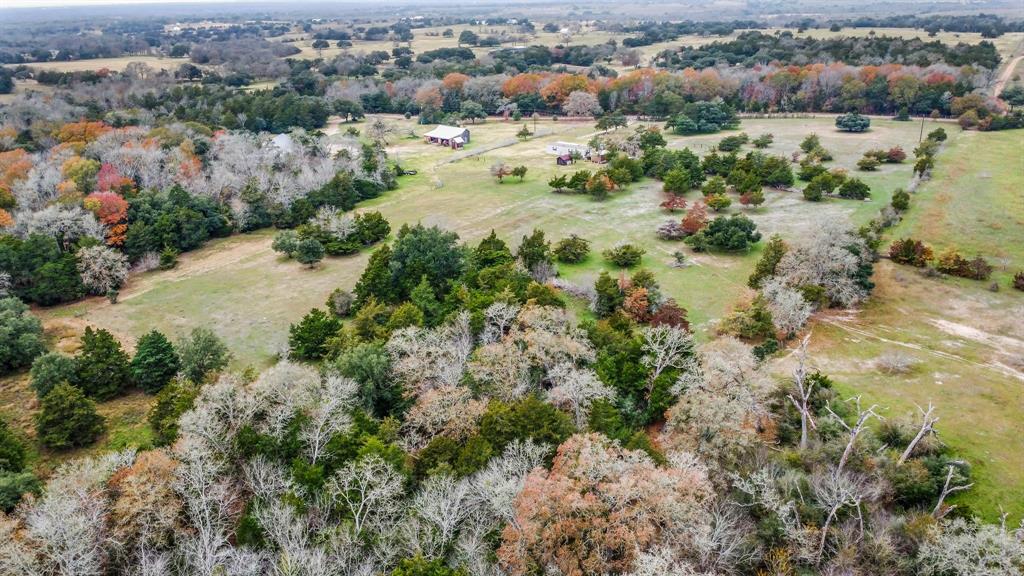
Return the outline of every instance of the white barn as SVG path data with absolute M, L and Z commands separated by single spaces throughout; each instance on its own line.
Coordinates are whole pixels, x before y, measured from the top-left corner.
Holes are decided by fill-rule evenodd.
M 432 130 L 424 134 L 425 142 L 437 144 L 453 148 L 460 148 L 470 141 L 470 133 L 468 128 L 443 125 L 439 125 Z

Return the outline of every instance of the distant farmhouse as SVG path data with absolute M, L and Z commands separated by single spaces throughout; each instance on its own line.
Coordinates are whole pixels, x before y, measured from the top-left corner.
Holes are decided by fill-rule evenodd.
M 558 156 L 570 155 L 577 154 L 581 157 L 587 157 L 590 153 L 590 147 L 586 145 L 568 142 L 556 142 L 548 145 L 546 152 Z
M 425 141 L 429 143 L 437 144 L 455 149 L 461 148 L 470 141 L 470 132 L 467 128 L 443 125 L 439 125 L 432 130 L 424 134 Z

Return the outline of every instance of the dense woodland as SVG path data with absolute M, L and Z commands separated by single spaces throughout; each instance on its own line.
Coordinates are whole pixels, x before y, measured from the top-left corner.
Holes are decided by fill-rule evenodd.
M 745 214 L 719 215 L 732 201 L 758 207 L 767 188 L 796 192 L 807 202 L 865 200 L 872 192 L 857 173 L 831 167 L 832 154 L 810 133 L 791 157 L 772 153 L 772 134 L 746 134 L 739 112 L 839 112 L 834 125 L 842 136 L 871 129 L 871 115 L 956 117 L 964 129 L 1020 128 L 1022 117 L 985 93 L 998 60 L 990 43 L 969 47 L 871 37 L 820 42 L 756 33 L 663 57 L 673 70 L 642 68 L 617 74 L 599 63 L 628 56 L 617 46 L 532 47 L 480 57 L 462 46 L 414 55 L 408 48 L 306 61 L 279 58 L 292 47 L 266 40 L 282 27 L 254 23 L 189 36 L 188 62 L 172 74 L 133 64 L 121 73 L 39 74 L 24 66 L 13 73 L 54 85 L 53 95 L 21 94 L 0 108 L 0 376 L 25 377 L 38 401 L 34 443 L 0 420 L 0 573 L 26 576 L 121 575 L 657 576 L 802 575 L 1015 576 L 1024 568 L 1024 526 L 984 523 L 953 496 L 972 488 L 972 465 L 936 437 L 937 406 L 906 416 L 840 394 L 837 381 L 814 368 L 805 329 L 815 311 L 848 311 L 871 299 L 877 259 L 975 280 L 988 279 L 992 264 L 904 238 L 880 255 L 881 235 L 913 205 L 901 189 L 863 229 L 829 217 L 799 239 L 765 236 Z M 607 162 L 551 179 L 551 192 L 604 200 L 647 178 L 661 184 L 667 220 L 650 234 L 723 257 L 763 247 L 748 284 L 753 294 L 722 318 L 708 342 L 695 341 L 686 309 L 663 291 L 638 245 L 620 244 L 599 254 L 611 269 L 584 286 L 559 275 L 559 267 L 596 257 L 585 237 L 551 238 L 538 228 L 525 236 L 468 242 L 452 231 L 420 224 L 395 225 L 359 204 L 398 188 L 404 170 L 384 151 L 397 130 L 379 117 L 330 139 L 319 132 L 333 114 L 344 124 L 380 111 L 415 116 L 424 124 L 543 114 L 594 119 Z M 272 249 L 297 268 L 366 251 L 368 260 L 352 290 L 341 288 L 292 324 L 277 363 L 262 371 L 232 369 L 231 350 L 210 330 L 199 326 L 177 341 L 153 329 L 129 348 L 102 327 L 86 327 L 75 355 L 52 349 L 34 309 L 102 295 L 113 305 L 130 274 L 176 267 L 178 256 L 217 238 L 274 227 Z M 94 445 L 108 427 L 96 406 L 138 391 L 153 396 L 148 422 L 154 445 L 68 460 L 44 478 L 30 467 L 32 449 L 58 453 Z M 915 182 L 928 179 L 947 134 L 937 127 L 911 151 L 895 146 L 866 152 L 858 172 L 912 160 Z M 325 43 L 415 34 L 420 26 L 459 23 L 458 18 L 318 32 Z M 686 23 L 625 26 L 641 46 L 701 29 Z M 724 138 L 706 154 L 669 146 L 665 136 L 720 133 Z M 936 25 L 1007 32 L 1013 25 L 981 16 Z M 791 354 L 793 368 L 782 379 L 770 373 L 770 360 Z M 266 76 L 279 81 L 272 90 L 242 91 L 236 87 Z M 492 166 L 497 185 L 529 167 Z M 742 23 L 722 24 L 709 33 L 728 34 Z M 628 115 L 653 121 L 630 129 Z M 158 33 L 149 46 L 170 46 Z

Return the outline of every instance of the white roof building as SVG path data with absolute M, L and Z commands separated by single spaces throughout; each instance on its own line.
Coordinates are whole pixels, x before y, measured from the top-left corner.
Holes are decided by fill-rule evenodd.
M 424 137 L 442 140 L 452 140 L 458 137 L 461 137 L 468 140 L 468 129 L 461 127 L 443 125 L 439 125 L 432 130 L 424 134 Z

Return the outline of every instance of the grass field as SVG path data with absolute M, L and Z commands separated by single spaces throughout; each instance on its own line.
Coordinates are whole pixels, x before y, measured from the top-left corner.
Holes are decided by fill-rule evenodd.
M 822 369 L 835 377 L 849 394 L 865 393 L 865 399 L 887 406 L 891 415 L 909 414 L 932 400 L 938 408 L 940 437 L 972 464 L 976 487 L 961 499 L 989 520 L 997 520 L 1002 505 L 1014 524 L 1024 516 L 1024 439 L 1020 431 L 1024 410 L 1024 328 L 1019 320 L 1024 313 L 1024 293 L 1009 289 L 1009 278 L 1024 265 L 1024 130 L 994 133 L 962 132 L 955 129 L 940 156 L 932 178 L 913 195 L 911 208 L 905 220 L 888 234 L 888 238 L 912 237 L 924 240 L 937 250 L 953 245 L 968 255 L 982 254 L 997 264 L 993 278 L 1000 286 L 999 293 L 988 291 L 989 282 L 927 278 L 916 270 L 883 261 L 876 268 L 876 288 L 869 303 L 860 312 L 823 318 L 815 329 L 812 349 Z M 896 349 L 918 361 L 909 375 L 885 376 L 872 365 L 879 354 Z
M 62 72 L 75 72 L 105 69 L 113 71 L 121 71 L 129 64 L 135 62 L 143 63 L 156 70 L 175 70 L 183 63 L 188 62 L 187 58 L 175 58 L 141 55 L 143 56 L 126 56 L 115 58 L 105 58 L 52 62 L 31 63 L 26 65 L 35 69 Z
M 1022 328 L 1012 320 L 1024 313 L 1024 297 L 1008 290 L 991 294 L 983 284 L 922 278 L 917 272 L 883 262 L 878 266 L 876 295 L 861 312 L 823 316 L 816 325 L 812 346 L 816 361 L 850 393 L 864 393 L 896 415 L 933 400 L 939 408 L 941 436 L 974 464 L 979 488 L 965 499 L 988 519 L 996 517 L 998 503 L 1017 516 L 1024 514 L 1024 480 L 1020 474 L 1024 444 L 1019 435 L 1021 381 L 1013 373 L 1024 352 Z M 399 117 L 386 117 L 404 133 L 389 145 L 390 156 L 419 174 L 401 178 L 399 189 L 359 207 L 383 212 L 395 230 L 404 223 L 434 224 L 457 231 L 465 241 L 474 242 L 494 229 L 513 246 L 536 227 L 554 241 L 574 232 L 592 241 L 593 253 L 585 263 L 560 269 L 572 282 L 591 283 L 606 265 L 599 252 L 622 241 L 636 242 L 648 250 L 642 264 L 654 272 L 664 291 L 688 309 L 699 339 L 711 337 L 715 321 L 748 293 L 745 282 L 759 255 L 759 247 L 746 254 L 695 254 L 680 243 L 659 241 L 653 229 L 669 217 L 660 210 L 660 184 L 646 179 L 604 202 L 550 193 L 546 183 L 551 176 L 593 166 L 558 167 L 544 150 L 547 143 L 559 140 L 586 142 L 595 131 L 591 123 L 540 121 L 534 137 L 524 143 L 514 138 L 522 123 L 494 121 L 472 126 L 472 143 L 459 153 L 423 143 L 418 136 L 428 129 Z M 51 334 L 71 334 L 90 324 L 108 328 L 128 343 L 154 327 L 177 338 L 200 324 L 214 329 L 235 353 L 234 368 L 268 365 L 285 345 L 288 327 L 337 287 L 352 288 L 368 255 L 328 259 L 315 271 L 278 258 L 270 249 L 272 230 L 215 241 L 201 250 L 183 255 L 178 269 L 133 277 L 115 306 L 99 298 L 41 312 Z M 912 212 L 894 235 L 917 235 L 938 246 L 959 234 L 962 248 L 1008 259 L 998 276 L 1004 284 L 1010 270 L 1024 265 L 1021 202 L 1021 133 L 962 133 L 954 125 L 944 124 L 952 137 L 940 155 L 934 179 L 914 194 Z M 766 236 L 774 231 L 792 239 L 808 229 L 825 213 L 844 215 L 857 225 L 866 222 L 889 200 L 894 189 L 909 183 L 910 161 L 871 173 L 855 172 L 872 187 L 873 198 L 865 202 L 831 200 L 815 205 L 793 193 L 768 191 L 766 204 L 755 211 L 734 207 L 727 211 L 747 213 Z M 789 156 L 808 133 L 815 132 L 837 159 L 830 165 L 851 169 L 866 149 L 900 145 L 909 152 L 916 144 L 922 125 L 875 119 L 867 134 L 846 134 L 835 131 L 832 116 L 791 119 L 744 119 L 741 129 L 753 137 L 771 131 L 776 141 L 767 152 Z M 130 397 L 109 407 L 113 432 L 106 446 L 137 436 L 145 440 L 144 398 Z M 912 374 L 883 376 L 872 366 L 876 356 L 895 345 L 920 360 Z M 0 404 L 5 412 L 31 403 L 22 381 L 0 381 Z M 488 172 L 494 162 L 529 166 L 525 182 L 508 179 L 499 186 Z M 669 139 L 671 148 L 688 146 L 702 156 L 723 134 Z M 675 250 L 682 250 L 693 265 L 682 269 L 671 267 Z M 776 367 L 781 378 L 789 368 L 785 358 Z M 349 125 L 332 124 L 327 132 L 337 134 Z

